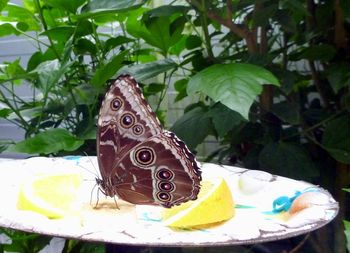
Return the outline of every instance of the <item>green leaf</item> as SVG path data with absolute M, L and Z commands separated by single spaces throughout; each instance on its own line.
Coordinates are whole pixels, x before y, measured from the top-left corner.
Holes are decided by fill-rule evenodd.
M 133 65 L 131 66 L 126 66 L 121 69 L 118 72 L 118 74 L 128 74 L 132 75 L 135 79 L 141 82 L 157 75 L 173 69 L 177 67 L 177 65 L 173 60 L 169 59 L 163 59 L 165 60 L 161 60 L 149 63 Z
M 20 31 L 23 31 L 24 32 L 28 30 L 29 30 L 29 25 L 27 23 L 23 22 L 19 22 L 16 24 L 16 28 Z
M 158 93 L 164 90 L 167 86 L 165 84 L 161 83 L 150 83 L 150 84 L 143 86 L 143 93 L 146 97 L 157 94 Z
M 202 45 L 202 41 L 200 37 L 195 35 L 191 35 L 187 37 L 186 42 L 186 48 L 189 50 L 191 50 L 201 46 Z
M 58 83 L 61 78 L 69 69 L 72 63 L 67 63 L 63 65 L 56 59 L 55 60 L 49 61 L 44 62 L 38 65 L 31 73 L 35 73 L 38 74 L 39 79 L 40 83 L 40 87 L 43 93 L 46 94 Z
M 345 220 L 343 220 L 343 223 L 345 228 L 344 232 L 346 237 L 347 245 L 347 249 L 350 253 L 350 222 Z
M 75 36 L 82 38 L 84 36 L 92 34 L 94 31 L 94 24 L 89 20 L 88 20 L 82 19 L 84 20 L 79 20 L 75 28 L 76 28 Z
M 18 5 L 17 5 L 10 3 L 2 10 L 8 15 L 6 16 L 4 15 L 0 16 L 0 21 L 8 22 L 10 24 L 15 28 L 17 28 L 17 23 L 19 22 L 27 24 L 28 29 L 26 30 L 34 31 L 38 31 L 42 28 L 41 27 L 39 23 L 33 14 L 27 9 Z
M 74 103 L 78 104 L 79 105 L 93 105 L 94 101 L 92 98 L 96 96 L 98 93 L 98 89 L 97 89 L 93 86 L 89 84 L 83 84 L 73 87 L 72 91 L 74 95 Z
M 176 13 L 180 13 L 183 14 L 187 13 L 187 12 L 192 9 L 188 6 L 176 5 L 165 5 L 161 6 L 154 8 L 151 10 L 147 12 L 150 17 L 159 17 L 170 16 Z
M 346 192 L 350 193 L 350 188 L 343 188 L 342 190 L 346 191 Z M 349 226 L 349 228 L 350 228 L 350 227 Z
M 111 38 L 107 40 L 106 41 L 104 47 L 104 51 L 107 52 L 118 46 L 129 43 L 134 41 L 134 40 L 125 36 L 119 36 Z
M 289 12 L 288 10 L 278 10 L 275 12 L 274 19 L 281 25 L 281 29 L 289 33 L 293 33 L 297 32 L 296 25 L 297 27 L 295 20 L 289 14 L 288 16 Z
M 195 94 L 196 92 L 200 92 L 208 96 L 216 102 L 220 102 L 229 108 L 241 114 L 246 119 L 248 119 L 249 110 L 254 100 L 262 91 L 262 85 L 269 84 L 279 86 L 279 82 L 273 74 L 267 70 L 261 67 L 255 65 L 239 63 L 233 63 L 229 64 L 217 64 L 209 67 L 201 71 L 190 79 L 187 89 L 188 94 L 191 95 Z
M 273 104 L 271 109 L 274 114 L 283 121 L 287 123 L 293 124 L 295 125 L 300 123 L 300 117 L 299 108 L 298 104 L 294 103 L 286 102 L 288 101 L 284 101 L 282 102 Z
M 96 45 L 90 40 L 85 38 L 81 38 L 76 41 L 76 45 L 74 47 L 74 52 L 77 54 L 83 55 L 85 54 L 96 55 L 97 51 Z
M 53 52 L 50 50 L 43 53 L 40 51 L 38 51 L 32 54 L 27 64 L 27 70 L 28 72 L 32 71 L 36 68 L 37 68 L 39 64 L 44 62 L 47 61 L 53 60 L 55 59 L 55 55 L 50 53 Z
M 185 24 L 187 20 L 184 16 L 176 17 L 178 16 L 165 16 L 155 17 L 149 14 L 149 12 L 145 12 L 140 23 L 140 17 L 145 10 L 141 8 L 139 11 L 131 13 L 128 17 L 126 24 L 126 26 L 128 33 L 137 38 L 141 38 L 146 41 L 146 43 L 160 49 L 162 54 L 166 55 L 170 48 L 172 46 L 179 42 L 183 36 L 182 33 Z
M 91 80 L 91 84 L 97 87 L 100 86 L 104 85 L 108 79 L 112 78 L 122 66 L 122 62 L 124 61 L 125 57 L 128 52 L 127 50 L 126 50 L 114 56 L 107 64 L 103 65 L 100 66 L 96 71 L 94 75 Z
M 79 148 L 84 142 L 71 134 L 68 130 L 64 129 L 54 128 L 55 129 L 50 129 L 40 133 L 32 137 L 18 143 L 8 149 L 8 151 L 24 153 L 33 154 L 47 154 L 56 153 L 60 151 L 73 151 Z
M 75 29 L 73 26 L 61 26 L 59 27 L 55 27 L 46 31 L 42 33 L 40 34 L 43 35 L 50 37 L 51 39 L 60 43 L 65 43 L 71 36 L 74 33 Z
M 178 120 L 175 123 L 171 129 L 171 131 L 175 132 L 178 137 L 184 141 L 190 150 L 194 150 L 198 144 L 202 143 L 209 133 L 211 129 L 211 123 L 210 118 L 205 108 L 201 107 L 195 107 L 195 108 L 187 112 Z
M 340 0 L 339 2 L 342 9 L 342 15 L 343 15 L 348 19 L 350 19 L 350 2 L 347 0 Z
M 312 177 L 318 176 L 315 166 L 308 153 L 300 146 L 294 144 L 282 142 L 274 142 L 266 145 L 260 153 L 259 158 L 260 169 L 269 171 L 271 173 L 288 177 L 298 179 L 306 179 Z
M 162 50 L 163 54 L 167 53 L 171 46 L 177 43 L 181 38 L 184 27 L 186 20 L 184 17 L 180 17 L 173 21 L 171 21 L 170 17 L 158 17 L 154 18 L 150 18 L 145 21 L 148 32 L 147 34 L 143 34 L 143 39 L 149 44 L 158 48 Z
M 322 44 L 318 45 L 314 45 L 310 47 L 304 48 L 300 48 L 296 49 L 299 51 L 290 53 L 290 60 L 299 61 L 297 60 L 305 59 L 313 61 L 319 60 L 322 61 L 328 61 L 332 59 L 335 55 L 336 53 L 336 49 L 331 45 L 325 44 Z
M 220 137 L 224 137 L 228 132 L 245 121 L 243 117 L 239 114 L 220 103 L 217 103 L 212 107 L 208 113 L 211 117 L 215 128 L 217 132 Z
M 12 110 L 8 108 L 4 108 L 0 109 L 0 117 L 2 118 L 6 118 L 11 114 Z
M 326 126 L 324 133 L 322 143 L 325 149 L 329 152 L 332 157 L 338 161 L 343 163 L 350 164 L 350 115 L 346 115 L 333 120 Z
M 331 86 L 335 93 L 337 93 L 341 88 L 350 86 L 350 65 L 347 63 L 335 63 L 330 66 L 327 71 L 327 78 Z
M 92 18 L 107 14 L 123 12 L 129 11 L 133 9 L 136 9 L 142 6 L 148 0 L 120 0 L 116 1 L 106 0 L 92 0 L 82 8 L 81 14 L 77 17 L 80 18 Z
M 76 13 L 77 9 L 84 3 L 85 3 L 85 0 L 73 0 L 75 1 L 69 0 L 45 0 L 45 3 L 53 7 L 59 8 L 60 9 L 65 10 L 72 13 Z
M 5 8 L 9 1 L 10 0 L 0 0 L 0 11 L 4 9 Z
M 16 60 L 12 62 L 7 64 L 5 68 L 5 74 L 4 76 L 0 76 L 0 81 L 1 79 L 5 80 L 10 79 L 14 80 L 19 79 L 25 78 L 26 76 L 28 77 L 27 73 L 22 67 L 20 63 L 20 59 L 16 59 Z M 20 79 L 19 82 L 20 83 L 21 83 Z
M 18 35 L 21 32 L 17 31 L 17 30 L 14 26 L 9 23 L 4 23 L 0 25 L 0 37 L 8 36 L 12 34 Z
M 185 79 L 181 79 L 177 81 L 174 83 L 174 87 L 175 89 L 178 93 L 175 99 L 175 102 L 177 102 L 181 100 L 187 96 L 187 85 L 189 80 L 187 78 Z

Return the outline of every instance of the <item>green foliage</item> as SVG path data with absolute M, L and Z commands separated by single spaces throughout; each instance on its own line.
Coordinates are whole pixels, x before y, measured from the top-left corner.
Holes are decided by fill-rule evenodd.
M 222 103 L 232 110 L 240 113 L 244 118 L 248 119 L 248 115 L 250 107 L 256 98 L 262 91 L 262 85 L 267 84 L 279 85 L 278 80 L 274 77 L 272 73 L 258 66 L 249 64 L 232 63 L 230 64 L 219 64 L 211 66 L 201 71 L 192 77 L 187 87 L 187 94 L 192 95 L 196 92 L 200 92 L 210 97 L 213 101 Z
M 347 241 L 347 250 L 350 251 L 350 222 L 348 221 L 344 221 L 343 220 L 345 229 L 344 231 Z
M 323 144 L 325 148 L 330 154 L 333 157 L 337 160 L 350 165 L 350 115 L 346 115 L 337 118 L 329 122 L 325 130 L 323 138 Z M 338 130 L 341 129 L 341 131 Z
M 212 1 L 190 0 L 159 5 L 159 1 L 133 0 L 109 1 L 23 0 L 23 7 L 4 0 L 0 2 L 0 36 L 17 36 L 31 40 L 36 48 L 25 67 L 19 59 L 0 64 L 0 117 L 13 123 L 24 130 L 26 139 L 17 143 L 11 140 L 0 140 L 0 152 L 11 151 L 50 155 L 75 154 L 85 151 L 89 154 L 95 154 L 95 127 L 99 106 L 108 82 L 122 72 L 131 74 L 140 82 L 145 94 L 151 101 L 162 121 L 166 122 L 164 99 L 169 89 L 175 89 L 175 107 L 185 102 L 187 107 L 172 128 L 188 145 L 194 152 L 210 136 L 216 138 L 220 146 L 211 154 L 205 154 L 203 159 L 236 164 L 253 169 L 263 169 L 277 174 L 320 182 L 333 187 L 330 191 L 336 192 L 350 184 L 337 168 L 350 165 L 350 93 L 349 3 L 345 0 L 337 1 L 312 1 L 308 4 L 302 0 L 226 1 Z M 33 91 L 32 97 L 24 99 L 17 94 L 18 87 L 28 84 Z M 76 246 L 68 241 L 67 248 Z M 333 181 L 345 184 L 336 185 Z
M 73 151 L 79 148 L 83 144 L 83 140 L 78 139 L 65 129 L 53 128 L 39 133 L 33 137 L 27 139 L 23 141 L 17 143 L 8 150 L 22 153 L 35 154 L 44 154 L 46 155 L 52 153 L 56 153 L 63 150 L 66 151 Z
M 36 253 L 38 252 L 48 244 L 52 238 L 51 238 L 47 236 L 43 236 L 36 234 L 29 234 L 29 233 L 10 230 L 8 229 L 0 228 L 0 234 L 4 234 L 7 238 L 11 238 L 12 242 L 10 244 L 6 244 L 2 245 L 2 250 L 8 252 L 17 252 Z

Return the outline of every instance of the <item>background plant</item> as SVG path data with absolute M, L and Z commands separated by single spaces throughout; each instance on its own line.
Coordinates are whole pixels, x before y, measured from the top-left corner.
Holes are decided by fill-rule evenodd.
M 161 5 L 141 0 L 106 1 L 24 0 L 21 7 L 2 0 L 0 4 L 1 11 L 0 36 L 17 35 L 32 41 L 38 47 L 25 67 L 18 60 L 2 63 L 0 73 L 0 116 L 25 129 L 26 140 L 16 143 L 3 139 L 1 150 L 48 155 L 80 154 L 84 151 L 92 155 L 95 151 L 95 123 L 100 101 L 105 91 L 106 83 L 120 73 L 130 73 L 143 84 L 143 89 L 163 123 L 168 126 L 165 101 L 168 89 L 175 89 L 177 95 L 174 102 L 190 101 L 183 114 L 171 128 L 183 139 L 194 152 L 209 135 L 217 139 L 219 147 L 215 152 L 206 155 L 206 159 L 270 172 L 298 179 L 305 179 L 328 188 L 341 204 L 339 219 L 326 229 L 313 233 L 303 245 L 308 252 L 345 252 L 345 240 L 341 221 L 347 214 L 345 192 L 341 189 L 349 186 L 350 142 L 349 89 L 350 81 L 349 40 L 350 4 L 347 0 L 300 1 L 288 0 L 209 1 L 199 0 L 177 1 Z M 24 100 L 16 94 L 15 87 L 26 84 L 32 86 L 33 94 L 31 100 Z M 298 245 L 300 241 L 289 241 L 289 245 Z

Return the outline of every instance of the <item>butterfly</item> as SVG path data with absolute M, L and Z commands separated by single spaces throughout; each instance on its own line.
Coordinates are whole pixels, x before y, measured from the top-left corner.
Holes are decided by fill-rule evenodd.
M 106 195 L 112 197 L 116 196 L 121 199 L 134 204 L 143 204 L 158 205 L 169 208 L 187 201 L 196 199 L 200 189 L 201 173 L 200 167 L 194 155 L 190 152 L 185 143 L 172 132 L 164 130 L 155 114 L 144 97 L 136 80 L 131 75 L 120 75 L 112 84 L 106 94 L 100 108 L 98 119 L 97 142 L 97 157 L 101 178 L 96 179 L 101 191 Z

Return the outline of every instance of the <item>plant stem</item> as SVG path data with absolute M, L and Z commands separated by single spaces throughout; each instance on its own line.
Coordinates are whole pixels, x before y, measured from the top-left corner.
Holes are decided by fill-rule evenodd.
M 15 114 L 20 120 L 22 125 L 24 125 L 21 127 L 26 126 L 23 128 L 29 128 L 29 124 L 26 121 L 22 116 L 20 113 L 20 111 L 13 106 L 8 100 L 5 95 L 0 88 L 0 96 L 4 98 L 3 99 L 2 102 L 6 104 Z
M 48 27 L 42 11 L 42 9 L 40 5 L 40 1 L 38 0 L 34 0 L 34 3 L 36 7 L 42 24 L 45 32 L 49 31 L 48 30 Z M 50 35 L 50 33 L 47 33 L 47 38 L 49 39 L 50 45 L 50 49 L 51 47 L 57 59 L 61 60 L 60 56 L 56 48 Z
M 97 32 L 95 24 L 92 21 L 93 35 L 95 42 L 96 47 L 98 52 L 101 52 L 101 55 L 95 55 L 98 57 L 98 61 L 103 64 L 105 59 L 105 57 L 102 52 L 103 52 L 102 48 L 101 44 L 102 45 Z
M 289 136 L 287 136 L 281 139 L 281 140 L 285 140 L 304 134 L 306 134 L 311 131 L 322 126 L 326 123 L 336 118 L 343 113 L 345 112 L 342 110 L 319 122 L 308 128 L 304 129 L 300 132 Z M 316 144 L 323 146 L 320 143 L 316 142 Z M 315 141 L 314 139 L 313 141 Z
M 202 28 L 204 33 L 205 39 L 205 43 L 208 55 L 211 60 L 214 60 L 214 55 L 212 50 L 211 39 L 209 35 L 208 27 L 207 16 L 208 15 L 201 15 L 201 20 Z M 203 14 L 206 10 L 206 0 L 202 0 L 202 8 Z

